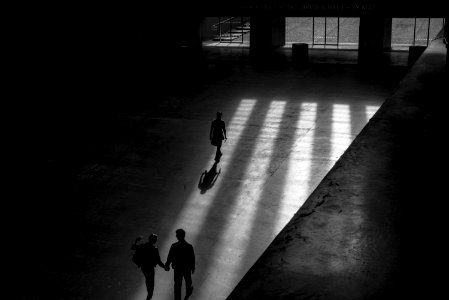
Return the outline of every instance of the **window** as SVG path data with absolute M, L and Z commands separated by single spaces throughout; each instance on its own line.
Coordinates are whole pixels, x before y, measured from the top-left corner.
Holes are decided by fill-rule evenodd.
M 427 46 L 431 40 L 435 38 L 444 25 L 444 18 L 393 18 L 392 21 L 392 42 L 391 40 L 392 49 L 397 50 L 408 50 L 408 46 L 420 45 Z
M 286 44 L 290 45 L 293 43 L 306 43 L 315 48 L 358 49 L 359 30 L 360 18 L 321 17 L 309 17 L 307 18 L 286 18 Z
M 249 46 L 250 26 L 250 17 L 212 17 L 210 18 L 206 18 L 207 20 L 204 24 L 202 29 L 203 41 L 206 46 Z

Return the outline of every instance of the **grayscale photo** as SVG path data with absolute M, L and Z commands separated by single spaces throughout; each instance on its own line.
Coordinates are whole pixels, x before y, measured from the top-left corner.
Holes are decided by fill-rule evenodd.
M 330 0 L 272 0 L 176 1 L 81 3 L 51 5 L 29 29 L 34 38 L 28 51 L 35 65 L 23 70 L 39 88 L 21 87 L 33 95 L 23 104 L 33 103 L 33 123 L 28 126 L 37 142 L 27 142 L 27 156 L 36 156 L 40 166 L 30 171 L 34 187 L 20 186 L 28 196 L 17 200 L 16 242 L 10 242 L 20 258 L 14 268 L 17 300 L 356 300 L 445 299 L 444 266 L 447 192 L 441 186 L 446 149 L 443 132 L 448 94 L 448 13 L 442 1 Z

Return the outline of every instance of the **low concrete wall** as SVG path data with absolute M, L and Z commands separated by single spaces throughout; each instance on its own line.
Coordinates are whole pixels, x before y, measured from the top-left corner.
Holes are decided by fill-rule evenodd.
M 447 248 L 442 246 L 447 210 L 442 208 L 447 199 L 438 171 L 444 171 L 441 164 L 445 157 L 440 144 L 446 138 L 441 134 L 440 119 L 443 106 L 447 100 L 446 47 L 441 39 L 432 42 L 398 86 L 393 94 L 382 106 L 301 208 L 252 267 L 227 299 L 406 299 L 414 297 L 425 299 L 437 298 L 445 286 L 444 279 L 437 276 L 441 262 L 446 260 Z

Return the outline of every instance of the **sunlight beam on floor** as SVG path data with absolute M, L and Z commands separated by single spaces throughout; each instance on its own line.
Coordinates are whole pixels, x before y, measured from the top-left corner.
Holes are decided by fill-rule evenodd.
M 208 267 L 204 281 L 201 286 L 199 299 L 211 299 L 212 295 L 229 295 L 229 294 L 244 274 L 237 274 L 237 270 L 241 269 L 241 264 L 246 263 L 239 260 L 245 256 L 250 238 L 248 235 L 250 233 L 261 192 L 268 177 L 267 170 L 271 161 L 274 143 L 278 134 L 286 102 L 284 101 L 272 101 L 263 123 L 262 128 L 255 141 L 255 147 L 252 153 L 250 161 L 241 179 L 240 189 L 234 201 L 233 201 L 231 210 L 224 226 L 225 231 L 217 237 L 218 241 L 210 255 L 214 258 L 212 262 Z M 221 285 L 213 284 L 218 282 L 225 283 Z M 246 187 L 250 185 L 250 190 Z
M 366 119 L 369 121 L 374 115 L 378 110 L 380 106 L 368 105 L 365 106 L 365 111 Z
M 200 194 L 198 190 L 194 190 L 187 201 L 189 203 L 181 214 L 181 218 L 174 223 L 172 233 L 176 228 L 180 227 L 184 228 L 189 234 L 189 240 L 195 240 L 211 207 L 214 198 L 223 180 L 218 180 L 213 189 L 208 190 L 206 194 Z M 226 157 L 232 157 L 235 150 L 240 141 L 241 135 L 245 128 L 252 112 L 257 101 L 246 99 L 242 100 L 235 114 L 227 127 L 227 134 L 228 140 L 222 144 L 222 151 Z M 220 178 L 224 178 L 228 169 L 227 167 L 230 161 L 229 159 L 225 159 L 220 162 L 217 170 L 221 169 Z M 208 164 L 215 158 L 215 148 L 211 148 L 213 152 L 210 157 Z M 207 165 L 204 169 L 207 169 L 211 166 Z
M 350 106 L 346 104 L 333 104 L 332 109 L 332 115 L 331 119 L 332 123 L 331 136 L 331 153 L 330 157 L 332 165 L 336 162 L 349 146 L 352 141 L 351 130 L 351 123 Z
M 299 117 L 296 126 L 294 137 L 295 140 L 287 161 L 288 168 L 282 195 L 279 211 L 274 230 L 276 234 L 280 231 L 293 216 L 302 205 L 308 197 L 310 193 L 310 175 L 313 152 L 316 121 L 317 107 L 317 103 L 302 103 Z
M 186 200 L 186 204 L 184 209 L 179 215 L 178 219 L 173 221 L 172 226 L 168 232 L 173 234 L 169 236 L 169 240 L 165 241 L 160 241 L 159 247 L 162 259 L 164 260 L 169 250 L 170 245 L 174 242 L 174 233 L 177 228 L 184 228 L 188 234 L 188 239 L 192 240 L 196 239 L 198 233 L 201 229 L 205 218 L 208 214 L 210 207 L 222 181 L 218 180 L 214 188 L 201 195 L 199 190 L 195 188 Z M 230 122 L 226 125 L 228 141 L 222 145 L 222 151 L 228 158 L 232 156 L 241 138 L 241 135 L 244 130 L 258 100 L 250 99 L 242 99 Z M 172 272 L 166 272 L 159 270 L 155 280 L 155 286 L 154 297 L 158 299 L 167 299 L 172 292 Z M 145 299 L 146 295 L 146 288 L 143 282 L 139 289 L 132 299 L 137 300 Z M 228 159 L 219 164 L 223 167 L 220 177 L 224 177 L 227 169 Z M 203 169 L 208 169 L 215 156 L 215 149 L 211 155 Z

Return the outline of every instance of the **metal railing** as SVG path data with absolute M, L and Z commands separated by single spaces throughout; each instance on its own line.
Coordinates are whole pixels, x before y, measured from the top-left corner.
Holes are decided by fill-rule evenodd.
M 244 34 L 249 33 L 249 17 L 218 17 L 218 23 L 212 25 L 212 30 L 217 33 L 215 35 L 216 37 L 212 40 L 222 43 L 244 43 Z

